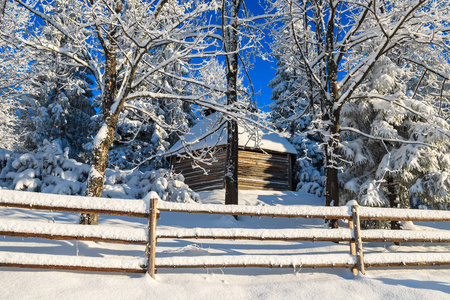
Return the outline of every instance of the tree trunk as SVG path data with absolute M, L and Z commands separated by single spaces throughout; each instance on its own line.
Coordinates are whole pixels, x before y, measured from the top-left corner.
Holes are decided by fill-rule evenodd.
M 237 14 L 239 10 L 239 6 L 240 0 L 231 0 L 227 10 L 223 10 L 223 14 L 228 14 L 224 16 L 222 21 L 224 25 L 228 24 L 231 26 L 222 26 L 225 28 L 224 39 L 226 53 L 227 71 L 227 105 L 230 106 L 234 105 L 237 101 L 237 80 L 238 60 L 237 29 L 238 31 Z M 238 204 L 238 128 L 236 120 L 229 120 L 227 127 L 227 144 L 226 151 L 227 151 L 225 167 L 225 204 Z M 228 23 L 227 17 L 229 18 L 230 22 Z M 226 5 L 224 1 L 224 6 Z
M 108 157 L 108 152 L 114 140 L 114 137 L 119 115 L 120 107 L 116 108 L 114 112 L 111 109 L 114 103 L 116 94 L 117 75 L 116 64 L 116 48 L 114 44 L 105 51 L 106 62 L 104 94 L 102 106 L 103 120 L 103 124 L 96 136 L 94 140 L 91 168 L 89 174 L 85 195 L 91 197 L 101 197 L 104 183 L 104 173 L 107 165 Z M 99 215 L 95 214 L 82 214 L 80 220 L 80 224 L 98 225 L 98 221 Z
M 339 124 L 331 127 L 331 136 L 329 140 L 328 144 L 325 145 L 325 150 L 326 164 L 325 168 L 326 182 L 326 192 L 325 194 L 326 206 L 339 206 L 340 202 L 339 196 L 338 175 L 338 168 L 336 160 L 337 154 L 336 152 L 339 141 L 337 136 L 339 128 Z M 329 222 L 329 228 L 337 228 L 339 227 L 337 219 L 330 219 Z
M 237 122 L 233 120 L 229 120 L 227 128 L 227 154 L 226 163 L 225 186 L 225 204 L 238 205 L 238 129 Z
M 0 23 L 2 22 L 4 13 L 5 11 L 7 0 L 0 0 Z
M 340 128 L 339 124 L 340 116 L 340 110 L 334 107 L 337 101 L 339 93 L 339 90 L 337 82 L 337 76 L 338 68 L 335 62 L 333 53 L 334 49 L 334 33 L 335 25 L 334 20 L 336 7 L 334 7 L 330 2 L 330 13 L 325 40 L 326 56 L 327 79 L 329 91 L 329 96 L 327 96 L 326 101 L 325 111 L 323 119 L 324 123 L 328 125 L 328 137 L 326 137 L 325 152 L 326 163 L 325 167 L 326 183 L 326 206 L 339 206 L 339 198 L 337 150 L 339 143 L 339 134 Z M 338 221 L 339 220 L 333 219 L 329 221 L 329 228 L 339 228 Z

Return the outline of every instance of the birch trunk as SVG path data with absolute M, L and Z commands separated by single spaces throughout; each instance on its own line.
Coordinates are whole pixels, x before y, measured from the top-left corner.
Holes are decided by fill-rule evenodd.
M 102 111 L 103 113 L 103 125 L 95 137 L 92 152 L 92 160 L 85 195 L 91 197 L 101 197 L 104 183 L 104 175 L 108 159 L 108 152 L 113 142 L 120 110 L 119 106 L 115 111 L 110 111 L 115 101 L 117 80 L 116 61 L 116 48 L 114 44 L 105 51 L 106 60 L 105 81 Z M 81 224 L 97 225 L 99 216 L 98 214 L 82 214 L 80 220 Z

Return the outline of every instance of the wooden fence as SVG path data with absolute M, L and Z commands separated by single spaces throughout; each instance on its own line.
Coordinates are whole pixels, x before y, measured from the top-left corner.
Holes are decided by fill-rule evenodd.
M 450 211 L 415 210 L 361 207 L 354 201 L 343 207 L 291 206 L 278 207 L 260 206 L 236 206 L 170 203 L 166 202 L 157 203 L 155 198 L 149 201 L 79 197 L 0 190 L 0 207 L 47 210 L 78 213 L 82 212 L 135 217 L 148 219 L 148 230 L 138 229 L 122 229 L 105 226 L 90 226 L 70 224 L 59 224 L 2 220 L 0 224 L 0 235 L 7 236 L 40 238 L 66 240 L 82 240 L 103 242 L 146 245 L 147 257 L 132 260 L 85 257 L 53 256 L 42 254 L 19 254 L 11 252 L 0 252 L 0 266 L 98 271 L 127 272 L 147 272 L 154 278 L 157 268 L 269 267 L 274 268 L 323 268 L 340 267 L 351 268 L 355 276 L 359 270 L 363 274 L 366 267 L 417 266 L 450 266 L 450 255 L 446 253 L 372 253 L 363 255 L 363 242 L 417 242 L 450 243 L 450 231 L 360 230 L 360 220 L 393 220 L 450 222 Z M 289 256 L 243 256 L 169 257 L 155 258 L 156 247 L 158 239 L 221 239 L 244 240 L 285 241 L 318 241 L 349 242 L 350 254 L 293 255 Z M 157 218 L 161 212 L 171 212 L 272 217 L 338 219 L 348 220 L 350 228 L 332 229 L 212 229 L 204 228 L 172 230 L 157 230 Z

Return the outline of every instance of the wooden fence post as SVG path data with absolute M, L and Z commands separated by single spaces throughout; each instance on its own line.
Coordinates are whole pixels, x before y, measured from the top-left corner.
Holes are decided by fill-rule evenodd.
M 356 256 L 357 254 L 356 249 L 355 238 L 355 234 L 354 237 L 350 242 L 350 254 Z M 349 227 L 353 232 L 354 234 L 355 230 L 354 223 L 353 219 L 349 219 Z M 357 268 L 356 266 L 351 268 L 352 270 L 353 275 L 356 276 L 358 273 L 358 266 Z
M 154 280 L 155 276 L 155 263 L 156 241 L 156 236 L 157 214 L 157 200 L 158 199 L 154 198 L 150 200 L 150 205 L 148 223 L 148 238 L 147 249 L 148 261 L 147 272 Z
M 354 235 L 356 246 L 356 251 L 357 265 L 359 272 L 360 272 L 364 275 L 365 274 L 364 259 L 362 244 L 361 231 L 360 224 L 360 220 L 358 212 L 359 208 L 359 205 L 354 205 L 352 208 L 352 215 L 354 226 Z

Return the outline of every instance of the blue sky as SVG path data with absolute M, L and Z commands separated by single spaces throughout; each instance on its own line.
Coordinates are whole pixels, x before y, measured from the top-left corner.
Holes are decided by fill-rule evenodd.
M 272 62 L 266 61 L 257 56 L 256 58 L 253 69 L 249 70 L 249 73 L 253 83 L 255 91 L 255 93 L 259 92 L 255 97 L 259 108 L 260 107 L 266 106 L 271 103 L 270 98 L 272 93 L 272 89 L 267 86 L 270 80 L 275 77 L 276 69 L 276 62 L 272 57 Z M 256 15 L 264 13 L 264 9 L 260 6 L 259 1 L 255 0 L 246 0 L 245 3 L 248 9 L 252 14 Z M 270 45 L 265 45 L 266 51 L 270 51 Z M 268 36 L 264 42 L 271 43 Z M 268 111 L 267 106 L 263 111 Z

